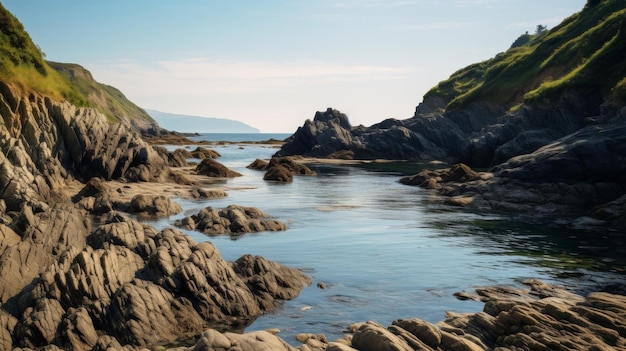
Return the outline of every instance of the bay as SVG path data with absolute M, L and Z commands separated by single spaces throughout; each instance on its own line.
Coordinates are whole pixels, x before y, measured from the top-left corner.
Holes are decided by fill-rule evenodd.
M 268 159 L 277 151 L 276 146 L 234 143 L 216 145 L 212 148 L 221 154 L 220 162 L 244 175 L 218 184 L 229 192 L 228 198 L 210 201 L 174 199 L 185 208 L 182 214 L 151 223 L 158 228 L 171 226 L 176 219 L 193 214 L 207 206 L 222 208 L 232 204 L 257 207 L 289 225 L 288 231 L 247 234 L 234 238 L 223 236 L 209 237 L 195 231 L 184 231 L 198 241 L 212 241 L 225 259 L 233 261 L 244 254 L 258 255 L 303 270 L 313 278 L 314 283 L 303 290 L 298 298 L 282 303 L 273 311 L 257 319 L 246 331 L 279 328 L 281 337 L 294 344 L 296 333 L 324 333 L 332 340 L 339 338 L 350 324 L 370 320 L 386 325 L 396 319 L 418 317 L 433 323 L 444 319 L 445 311 L 474 312 L 482 309 L 483 303 L 457 300 L 452 294 L 461 291 L 472 291 L 476 286 L 519 285 L 520 279 L 537 278 L 583 292 L 625 281 L 626 241 L 621 233 L 574 230 L 554 224 L 538 223 L 521 218 L 485 213 L 468 213 L 428 203 L 428 190 L 399 184 L 400 173 L 343 165 L 314 164 L 310 166 L 319 174 L 314 177 L 296 177 L 293 183 L 285 184 L 263 181 L 263 173 L 245 167 L 257 158 Z M 247 140 L 233 137 L 231 141 Z

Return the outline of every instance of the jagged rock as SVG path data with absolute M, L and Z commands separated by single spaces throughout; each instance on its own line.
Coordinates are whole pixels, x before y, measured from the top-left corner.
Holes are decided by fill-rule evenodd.
M 137 345 L 150 345 L 159 342 L 170 342 L 183 337 L 195 335 L 201 332 L 204 321 L 191 303 L 185 299 L 178 299 L 164 288 L 155 284 L 138 279 L 133 279 L 116 291 L 112 298 L 111 304 L 107 312 L 108 322 L 107 328 L 110 334 L 114 335 L 122 344 Z
M 79 210 L 67 207 L 56 207 L 48 211 L 34 214 L 28 206 L 24 206 L 22 211 L 14 221 L 12 228 L 20 237 L 19 243 L 8 230 L 7 237 L 12 238 L 13 244 L 7 246 L 0 261 L 0 285 L 0 303 L 4 304 L 4 308 L 10 309 L 16 307 L 9 300 L 22 290 L 37 276 L 57 260 L 58 255 L 72 247 L 84 247 L 90 227 L 83 215 Z
M 210 158 L 208 158 L 203 160 L 196 168 L 196 173 L 212 177 L 218 177 L 229 178 L 242 176 L 242 174 L 231 170 L 225 166 L 218 162 Z
M 153 146 L 154 149 L 163 157 L 167 160 L 168 165 L 171 167 L 184 167 L 189 165 L 186 159 L 192 158 L 191 154 L 188 150 L 182 149 L 177 149 L 173 151 L 168 151 L 165 147 L 159 146 Z
M 477 297 L 486 303 L 482 312 L 461 314 L 448 312 L 445 320 L 435 325 L 419 319 L 397 320 L 388 328 L 372 321 L 351 325 L 349 329 L 354 335 L 329 343 L 325 338 L 308 334 L 299 334 L 297 339 L 302 343 L 297 349 L 303 351 L 316 350 L 352 351 L 387 350 L 474 351 L 497 350 L 621 350 L 626 348 L 626 296 L 597 292 L 584 297 L 555 286 L 549 285 L 537 280 L 524 281 L 531 289 L 521 289 L 509 287 L 489 287 L 477 289 Z M 229 334 L 210 330 L 204 332 L 196 347 L 182 350 L 231 350 L 234 345 Z M 274 337 L 257 338 L 255 333 L 239 335 L 237 340 L 255 340 L 256 350 L 282 349 Z
M 255 159 L 251 164 L 247 166 L 247 168 L 257 170 L 266 170 L 268 165 L 268 162 L 260 159 Z
M 231 205 L 223 209 L 219 209 L 211 207 L 206 207 L 196 214 L 176 221 L 174 225 L 190 230 L 196 230 L 211 235 L 227 234 L 234 235 L 239 235 L 244 233 L 264 231 L 278 231 L 287 229 L 286 224 L 276 220 L 270 219 L 270 216 L 256 208 Z
M 110 179 L 124 178 L 130 181 L 156 181 L 165 180 L 169 173 L 166 160 L 141 139 L 139 135 L 128 129 L 124 124 L 110 124 L 104 115 L 94 108 L 77 108 L 67 102 L 59 102 L 36 93 L 24 94 L 19 90 L 4 82 L 0 82 L 0 113 L 2 120 L 0 127 L 0 194 L 9 210 L 18 210 L 23 202 L 28 202 L 31 207 L 46 207 L 48 203 L 67 200 L 67 195 L 61 191 L 69 178 L 85 180 L 95 177 Z
M 100 226 L 81 244 L 77 241 L 60 252 L 59 257 L 43 268 L 29 289 L 23 290 L 19 299 L 10 305 L 15 314 L 22 317 L 18 320 L 0 312 L 0 343 L 32 348 L 57 347 L 72 349 L 122 349 L 142 347 L 198 334 L 209 322 L 242 327 L 262 313 L 274 307 L 277 300 L 295 297 L 311 280 L 303 273 L 257 257 L 251 258 L 246 256 L 234 263 L 225 262 L 211 243 L 197 243 L 179 231 L 168 229 L 158 232 L 153 228 L 122 216 L 116 216 L 112 222 Z M 35 215 L 37 226 L 43 220 Z
M 74 202 L 78 204 L 80 208 L 84 209 L 92 214 L 99 215 L 111 212 L 122 206 L 115 202 L 112 197 L 112 192 L 108 185 L 100 178 L 91 178 L 85 185 L 81 191 L 72 198 Z
M 139 194 L 134 196 L 131 200 L 130 205 L 130 212 L 145 216 L 165 217 L 182 212 L 182 207 L 173 201 L 168 197 L 161 195 L 151 196 Z
M 14 342 L 12 337 L 14 329 L 18 321 L 15 317 L 3 310 L 0 310 L 0 348 L 4 350 L 11 350 L 13 346 Z

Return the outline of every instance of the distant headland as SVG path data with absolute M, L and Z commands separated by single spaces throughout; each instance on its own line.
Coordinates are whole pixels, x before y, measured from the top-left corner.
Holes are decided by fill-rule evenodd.
M 222 118 L 214 118 L 199 116 L 174 114 L 148 109 L 144 109 L 162 128 L 183 133 L 260 133 L 260 130 L 239 121 Z

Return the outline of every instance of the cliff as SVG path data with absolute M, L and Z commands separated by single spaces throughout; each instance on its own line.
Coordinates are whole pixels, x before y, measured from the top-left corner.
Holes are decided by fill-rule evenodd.
M 560 214 L 585 213 L 600 205 L 618 199 L 626 193 L 626 178 L 622 175 L 625 168 L 626 151 L 621 147 L 626 98 L 626 3 L 618 0 L 589 1 L 582 11 L 571 16 L 549 31 L 532 35 L 521 45 L 519 40 L 511 48 L 491 59 L 461 69 L 429 91 L 416 109 L 414 117 L 406 120 L 389 119 L 369 127 L 351 126 L 346 115 L 332 109 L 317 113 L 312 121 L 307 119 L 275 156 L 301 155 L 317 157 L 356 159 L 398 159 L 416 161 L 442 160 L 451 163 L 463 163 L 476 168 L 490 168 L 494 174 L 490 188 L 477 190 L 477 194 L 493 194 L 494 189 L 511 189 L 511 178 L 519 183 L 521 189 L 543 184 L 542 191 L 529 206 L 499 206 L 494 202 L 487 207 L 502 209 L 532 209 L 538 203 Z M 528 197 L 510 198 L 512 204 L 524 204 Z M 604 187 L 593 184 L 611 184 Z
M 174 156 L 163 148 L 155 149 L 142 139 L 140 133 L 158 133 L 148 115 L 124 98 L 118 90 L 95 82 L 89 72 L 77 65 L 46 62 L 19 22 L 0 5 L 0 349 L 131 350 L 198 334 L 210 325 L 225 328 L 239 328 L 276 305 L 276 300 L 294 298 L 311 280 L 301 272 L 248 254 L 233 262 L 225 262 L 211 243 L 197 243 L 180 231 L 169 229 L 160 231 L 132 219 L 130 213 L 143 211 L 168 214 L 181 210 L 163 195 L 130 197 L 127 193 L 131 186 L 147 182 L 191 183 L 185 176 L 168 168 L 168 160 Z M 196 187 L 187 190 L 208 194 Z

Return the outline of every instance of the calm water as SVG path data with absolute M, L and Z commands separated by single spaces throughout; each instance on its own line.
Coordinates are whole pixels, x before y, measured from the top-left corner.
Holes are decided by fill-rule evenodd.
M 351 323 L 372 320 L 386 325 L 399 318 L 417 317 L 433 322 L 444 319 L 444 311 L 467 312 L 482 310 L 482 303 L 456 300 L 451 294 L 460 291 L 473 291 L 473 287 L 500 284 L 518 285 L 517 279 L 536 278 L 582 290 L 623 281 L 626 255 L 623 235 L 582 232 L 524 222 L 500 216 L 461 213 L 429 206 L 425 200 L 425 190 L 398 184 L 399 173 L 369 171 L 358 167 L 313 165 L 319 175 L 315 177 L 296 177 L 293 183 L 281 184 L 263 181 L 263 173 L 244 168 L 256 158 L 269 158 L 277 149 L 260 145 L 234 145 L 215 146 L 222 157 L 219 161 L 244 175 L 221 184 L 230 193 L 226 199 L 204 201 L 176 200 L 186 209 L 184 214 L 153 223 L 158 227 L 168 226 L 177 218 L 195 213 L 205 206 L 223 207 L 234 204 L 257 207 L 290 225 L 288 231 L 247 234 L 234 240 L 226 236 L 208 237 L 200 233 L 187 231 L 196 241 L 213 241 L 226 260 L 234 260 L 247 252 L 305 270 L 315 280 L 297 299 L 284 303 L 275 311 L 258 319 L 247 330 L 279 328 L 281 337 L 295 344 L 294 335 L 301 332 L 323 333 L 333 340 L 342 336 L 341 332 Z M 326 289 L 315 286 L 322 281 Z

